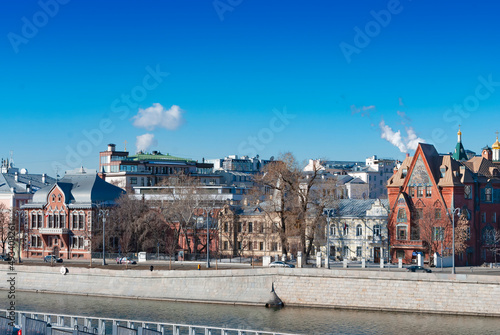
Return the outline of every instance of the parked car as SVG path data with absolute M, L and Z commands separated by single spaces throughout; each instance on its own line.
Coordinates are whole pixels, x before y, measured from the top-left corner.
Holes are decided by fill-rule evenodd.
M 117 264 L 137 264 L 135 260 L 131 260 L 129 257 L 117 257 L 116 260 Z
M 62 263 L 63 261 L 63 259 L 55 256 L 56 255 L 48 255 L 44 257 L 44 262 L 53 263 L 51 262 L 58 263 Z
M 407 268 L 408 273 L 409 272 L 421 272 L 430 273 L 433 271 L 431 270 L 423 267 L 421 266 L 413 265 Z
M 12 259 L 8 256 L 10 255 L 0 255 L 0 261 L 4 261 L 8 262 Z
M 269 264 L 269 267 L 282 267 L 293 268 L 296 267 L 292 264 L 287 263 L 282 261 L 274 261 Z

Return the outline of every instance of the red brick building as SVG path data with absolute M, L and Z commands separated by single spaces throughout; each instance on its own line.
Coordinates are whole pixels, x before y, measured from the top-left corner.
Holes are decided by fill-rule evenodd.
M 96 171 L 86 171 L 82 168 L 72 171 L 68 171 L 63 178 L 37 191 L 30 202 L 22 207 L 26 219 L 23 232 L 25 237 L 22 256 L 29 258 L 42 258 L 47 255 L 53 254 L 64 259 L 91 259 L 91 242 L 93 232 L 98 226 L 98 210 L 115 205 L 115 200 L 125 193 L 122 189 L 106 182 L 97 176 Z
M 443 254 L 451 254 L 452 222 L 452 210 L 460 207 L 460 211 L 468 220 L 468 236 L 466 249 L 456 254 L 456 265 L 475 265 L 493 261 L 492 246 L 492 233 L 496 230 L 500 230 L 500 224 L 497 220 L 497 212 L 500 212 L 500 176 L 498 162 L 494 161 L 490 148 L 484 148 L 482 155 L 466 160 L 461 142 L 460 130 L 456 152 L 452 155 L 439 155 L 433 145 L 420 143 L 413 157 L 407 157 L 399 168 L 389 180 L 387 185 L 389 205 L 391 210 L 388 221 L 390 240 L 390 255 L 393 262 L 402 257 L 405 263 L 410 263 L 415 257 L 415 252 L 422 252 L 426 261 L 430 259 L 429 253 L 443 249 Z M 455 224 L 458 224 L 459 216 L 455 214 Z

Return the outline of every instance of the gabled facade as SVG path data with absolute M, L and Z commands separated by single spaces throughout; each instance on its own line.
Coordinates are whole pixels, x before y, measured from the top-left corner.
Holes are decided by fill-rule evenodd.
M 453 214 L 453 209 L 459 209 L 468 221 L 468 238 L 465 242 L 466 246 L 465 251 L 456 253 L 456 264 L 471 265 L 480 264 L 492 258 L 488 253 L 487 236 L 492 228 L 499 228 L 496 218 L 497 212 L 500 212 L 500 181 L 497 166 L 485 157 L 475 157 L 467 161 L 458 161 L 449 155 L 439 155 L 433 145 L 420 143 L 413 157 L 407 157 L 401 166 L 389 180 L 387 186 L 391 212 L 388 221 L 391 249 L 390 254 L 393 261 L 402 258 L 405 263 L 409 263 L 416 258 L 417 251 L 423 253 L 426 261 L 430 259 L 430 253 L 443 250 L 443 254 L 451 254 L 452 227 L 453 215 L 457 226 L 459 220 L 458 211 Z M 458 158 L 464 158 L 459 154 Z
M 97 175 L 96 171 L 86 171 L 82 168 L 74 171 L 68 171 L 63 178 L 41 189 L 35 193 L 32 201 L 22 207 L 26 219 L 23 233 L 25 237 L 23 248 L 23 256 L 29 258 L 42 258 L 47 255 L 52 254 L 65 259 L 91 259 L 91 242 L 93 234 L 96 228 L 98 209 L 114 206 L 115 202 L 125 191 L 102 180 Z

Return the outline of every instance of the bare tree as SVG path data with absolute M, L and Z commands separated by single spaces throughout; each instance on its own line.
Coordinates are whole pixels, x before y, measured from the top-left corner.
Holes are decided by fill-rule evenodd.
M 5 254 L 8 241 L 9 223 L 10 225 L 11 219 L 11 214 L 10 212 L 3 203 L 0 203 L 0 242 L 2 245 L 2 254 Z
M 268 201 L 269 205 L 268 209 L 270 216 L 279 218 L 279 231 L 282 249 L 282 253 L 286 254 L 290 245 L 289 238 L 298 237 L 300 250 L 308 257 L 314 244 L 315 239 L 320 231 L 324 230 L 325 221 L 322 216 L 323 210 L 336 198 L 337 186 L 334 178 L 329 178 L 318 161 L 314 162 L 312 170 L 305 173 L 299 168 L 299 164 L 290 152 L 280 156 L 278 161 L 267 164 L 262 173 L 255 178 L 256 184 L 265 190 L 270 190 L 272 195 Z
M 491 253 L 494 259 L 494 262 L 497 263 L 497 256 L 500 252 L 500 232 L 499 230 L 492 227 L 490 229 L 486 229 L 484 233 L 484 239 L 483 243 L 488 249 Z

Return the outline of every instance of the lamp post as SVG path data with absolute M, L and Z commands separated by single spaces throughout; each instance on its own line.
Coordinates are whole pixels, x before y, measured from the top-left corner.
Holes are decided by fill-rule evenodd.
M 105 209 L 99 209 L 99 217 L 102 217 L 103 223 L 103 239 L 102 262 L 102 266 L 107 265 L 105 259 L 105 225 L 107 216 L 109 216 L 109 210 Z M 92 258 L 92 255 L 91 256 Z
M 206 219 L 207 229 L 207 239 L 206 243 L 207 259 L 207 268 L 210 268 L 210 263 L 209 246 L 210 242 L 209 233 L 209 212 L 210 211 L 206 210 L 206 215 L 207 221 Z
M 459 216 L 460 214 L 460 208 L 452 208 L 454 207 L 451 208 L 452 214 L 451 212 L 452 216 L 452 274 L 453 274 L 457 273 L 455 271 L 455 216 L 456 212 Z

